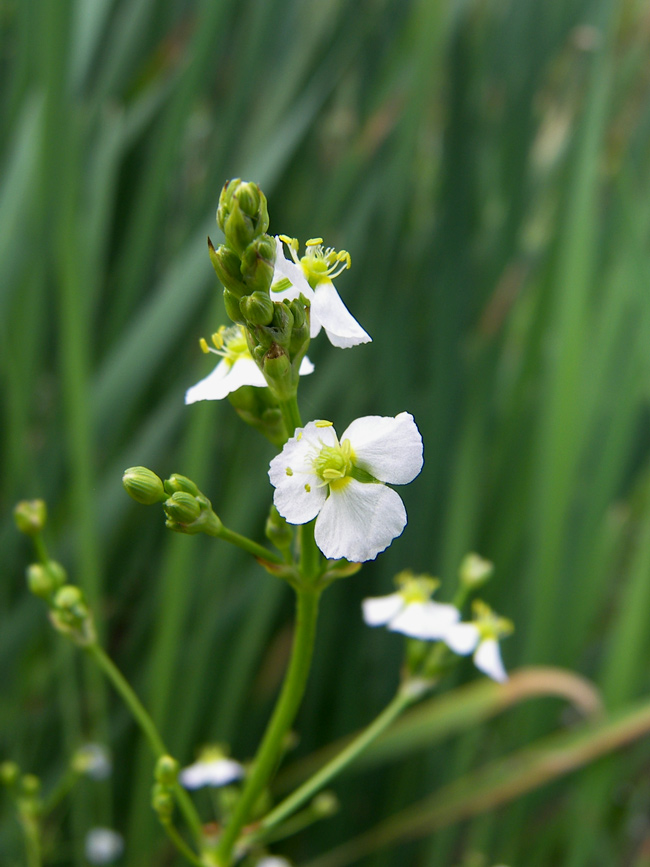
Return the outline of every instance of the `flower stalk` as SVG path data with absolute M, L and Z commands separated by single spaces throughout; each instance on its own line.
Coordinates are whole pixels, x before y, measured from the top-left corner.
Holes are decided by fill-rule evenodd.
M 217 863 L 222 867 L 228 867 L 232 862 L 233 849 L 245 824 L 249 821 L 251 812 L 259 796 L 270 781 L 282 752 L 286 736 L 293 723 L 304 694 L 312 658 L 321 588 L 311 587 L 300 587 L 297 591 L 297 605 L 296 626 L 290 663 L 280 695 L 255 758 L 251 772 L 217 847 Z

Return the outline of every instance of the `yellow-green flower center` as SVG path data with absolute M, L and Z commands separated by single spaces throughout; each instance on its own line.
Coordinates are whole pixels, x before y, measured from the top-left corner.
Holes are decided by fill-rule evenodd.
M 232 367 L 237 360 L 243 357 L 251 357 L 248 347 L 245 334 L 242 328 L 238 324 L 231 327 L 221 326 L 211 337 L 214 348 L 208 346 L 207 341 L 202 337 L 200 341 L 200 345 L 203 352 L 218 354 Z
M 429 601 L 432 595 L 439 585 L 440 581 L 428 575 L 416 575 L 409 570 L 405 570 L 396 575 L 395 582 L 398 587 L 400 595 L 404 598 L 406 604 L 421 603 Z
M 280 234 L 280 239 L 286 243 L 295 263 L 301 266 L 309 284 L 313 288 L 323 281 L 331 281 L 343 271 L 351 266 L 351 257 L 347 251 L 337 251 L 332 248 L 324 248 L 322 238 L 309 239 L 305 245 L 306 249 L 304 257 L 298 258 L 298 240 Z
M 350 442 L 347 438 L 341 443 L 331 446 L 323 446 L 318 454 L 313 460 L 314 471 L 324 482 L 336 488 L 345 485 L 349 479 L 353 465 L 354 455 Z

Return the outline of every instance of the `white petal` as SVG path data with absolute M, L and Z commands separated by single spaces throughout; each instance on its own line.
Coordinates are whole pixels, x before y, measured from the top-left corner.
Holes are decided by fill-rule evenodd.
M 399 593 L 396 593 L 379 597 L 366 598 L 362 602 L 362 609 L 364 622 L 370 626 L 385 625 L 390 621 L 401 611 L 405 604 L 404 597 Z
M 406 511 L 399 495 L 391 489 L 380 483 L 361 483 L 351 478 L 344 487 L 338 490 L 333 489 L 321 510 L 315 525 L 315 541 L 320 550 L 330 559 L 344 558 L 352 562 L 362 562 L 373 559 L 401 534 L 407 522 Z
M 457 623 L 448 629 L 444 638 L 446 644 L 456 653 L 460 655 L 466 655 L 472 652 L 476 647 L 480 638 L 480 633 L 477 627 L 471 623 Z
M 211 786 L 215 787 L 222 786 L 241 778 L 244 774 L 244 769 L 239 763 L 231 759 L 222 758 L 211 761 L 195 763 L 182 770 L 179 775 L 179 780 L 185 788 L 194 789 L 206 786 Z
M 406 635 L 424 640 L 434 640 L 444 638 L 450 626 L 458 621 L 460 615 L 457 609 L 452 605 L 431 602 L 413 603 L 406 606 L 403 611 L 394 618 L 389 625 L 389 629 Z
M 274 273 L 271 288 L 271 299 L 280 301 L 297 299 L 302 293 L 312 304 L 314 293 L 308 282 L 300 265 L 285 257 L 283 243 L 276 235 L 276 257 L 274 267 Z M 273 284 L 287 278 L 291 282 L 291 287 L 279 292 L 273 289 Z
M 327 497 L 327 488 L 313 470 L 313 461 L 323 446 L 334 446 L 338 442 L 333 427 L 317 427 L 313 421 L 304 428 L 298 429 L 285 445 L 281 453 L 270 461 L 269 478 L 275 488 L 274 497 L 274 504 L 282 516 L 292 524 L 305 524 L 317 516 Z
M 292 867 L 289 861 L 282 857 L 274 856 L 268 856 L 257 862 L 256 867 Z
M 302 359 L 299 370 L 299 375 L 303 376 L 310 374 L 314 371 L 314 365 L 306 356 Z
M 346 348 L 363 343 L 371 342 L 371 338 L 349 312 L 331 281 L 327 280 L 319 283 L 316 288 L 311 308 L 311 338 L 316 335 L 322 325 L 331 343 L 337 347 Z
M 407 484 L 419 474 L 423 464 L 423 444 L 421 435 L 411 414 L 403 412 L 394 417 L 366 416 L 353 421 L 342 435 L 340 440 L 349 439 L 355 455 L 354 463 L 381 481 L 393 484 Z
M 494 639 L 484 639 L 479 645 L 474 654 L 474 662 L 478 669 L 500 683 L 508 680 L 508 676 L 503 665 L 498 641 Z
M 251 357 L 244 356 L 239 358 L 231 365 L 224 359 L 219 363 L 209 376 L 187 390 L 184 403 L 189 404 L 203 400 L 216 400 L 225 398 L 228 394 L 243 386 L 250 386 L 263 387 L 267 385 L 263 375 Z

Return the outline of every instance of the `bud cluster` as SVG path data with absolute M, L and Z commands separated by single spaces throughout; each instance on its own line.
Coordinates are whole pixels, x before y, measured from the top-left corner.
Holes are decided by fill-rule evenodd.
M 128 494 L 139 503 L 149 505 L 162 502 L 166 517 L 166 526 L 171 530 L 191 535 L 201 533 L 213 536 L 220 536 L 223 527 L 222 523 L 213 510 L 210 501 L 201 492 L 192 480 L 180 474 L 173 474 L 163 482 L 153 471 L 145 467 L 133 467 L 126 470 L 123 475 L 123 485 Z
M 284 401 L 296 394 L 300 364 L 307 350 L 309 339 L 309 323 L 304 305 L 299 301 L 274 301 L 270 294 L 276 254 L 276 241 L 266 233 L 269 223 L 266 198 L 256 184 L 235 179 L 226 183 L 222 191 L 217 212 L 217 222 L 225 236 L 225 243 L 216 248 L 208 240 L 211 262 L 224 288 L 224 301 L 227 314 L 233 321 L 245 328 L 251 354 L 263 373 L 268 384 L 276 399 Z
M 174 807 L 174 788 L 178 779 L 179 766 L 177 761 L 167 754 L 158 759 L 155 769 L 155 782 L 152 789 L 151 802 L 154 810 L 163 824 L 169 823 L 172 818 Z

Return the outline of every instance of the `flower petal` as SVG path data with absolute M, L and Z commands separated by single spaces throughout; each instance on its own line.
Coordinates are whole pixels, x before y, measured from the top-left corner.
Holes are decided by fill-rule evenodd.
M 311 374 L 314 370 L 314 365 L 306 355 L 302 360 L 300 366 L 299 371 L 299 375 L 302 376 Z
M 480 633 L 478 628 L 472 623 L 456 623 L 448 629 L 444 637 L 445 643 L 456 653 L 460 655 L 466 655 L 472 652 L 476 647 L 480 639 Z
M 244 771 L 242 765 L 233 759 L 223 758 L 205 762 L 197 762 L 182 770 L 179 775 L 179 780 L 185 788 L 194 789 L 206 786 L 216 787 L 225 785 L 243 777 Z
M 405 602 L 404 598 L 399 592 L 384 596 L 367 598 L 362 601 L 362 609 L 364 622 L 370 626 L 374 626 L 385 625 L 390 621 L 404 608 Z
M 349 439 L 355 455 L 354 463 L 381 481 L 393 484 L 405 484 L 411 482 L 421 471 L 423 464 L 423 444 L 421 435 L 411 413 L 403 412 L 394 417 L 368 416 L 357 419 L 351 423 L 341 437 L 341 441 Z
M 84 846 L 84 850 L 87 861 L 93 865 L 103 865 L 112 863 L 118 859 L 122 854 L 124 850 L 124 840 L 119 833 L 109 828 L 97 827 L 92 829 L 86 834 Z
M 327 495 L 327 488 L 314 470 L 313 461 L 323 446 L 334 446 L 338 442 L 333 426 L 318 427 L 315 422 L 310 422 L 306 427 L 297 430 L 284 446 L 282 452 L 270 461 L 269 478 L 275 488 L 274 497 L 274 504 L 282 516 L 292 524 L 301 524 L 306 523 L 316 517 L 325 502 Z
M 285 257 L 283 243 L 276 235 L 276 255 L 273 278 L 271 286 L 271 299 L 279 301 L 296 299 L 302 294 L 312 303 L 314 296 L 314 291 L 310 286 L 301 267 L 291 260 Z M 278 291 L 273 289 L 273 285 L 284 279 L 290 280 L 291 287 Z
M 435 640 L 444 638 L 449 628 L 458 621 L 460 614 L 457 608 L 453 605 L 430 602 L 412 603 L 406 606 L 390 623 L 389 629 L 406 635 L 424 640 Z
M 395 491 L 379 483 L 362 483 L 350 478 L 342 488 L 330 490 L 330 495 L 321 509 L 315 527 L 315 541 L 320 550 L 330 559 L 345 558 L 352 562 L 362 562 L 373 559 L 401 534 L 407 522 L 406 512 L 401 499 Z
M 208 376 L 187 390 L 184 403 L 189 404 L 203 400 L 216 400 L 225 398 L 228 394 L 243 386 L 251 386 L 262 387 L 267 385 L 263 375 L 253 360 L 254 359 L 245 357 L 238 358 L 231 366 L 224 358 Z
M 491 678 L 499 682 L 504 682 L 508 680 L 508 676 L 503 665 L 498 641 L 496 639 L 486 638 L 479 645 L 473 657 L 476 667 Z
M 331 281 L 327 280 L 319 283 L 315 290 L 311 308 L 311 337 L 316 336 L 321 326 L 325 329 L 327 336 L 333 345 L 340 348 L 346 348 L 363 343 L 371 342 L 372 338 L 364 330 L 348 310 Z

